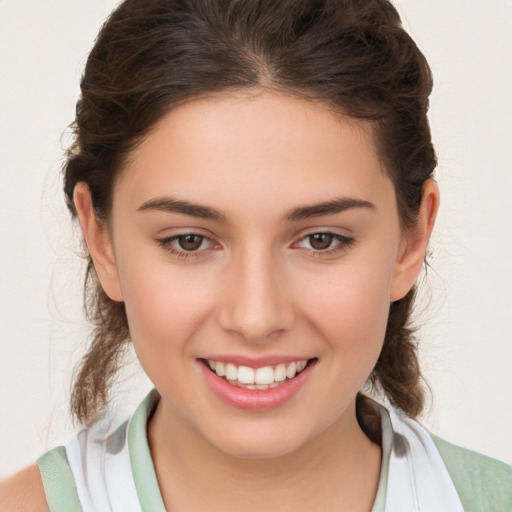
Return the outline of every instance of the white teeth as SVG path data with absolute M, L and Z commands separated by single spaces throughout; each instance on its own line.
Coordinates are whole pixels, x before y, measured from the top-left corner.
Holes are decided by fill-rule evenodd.
M 237 377 L 238 382 L 239 382 L 243 384 L 254 384 L 255 382 L 255 373 L 253 369 L 245 366 L 240 366 L 238 369 L 238 379 Z
M 222 377 L 226 375 L 226 370 L 225 366 L 223 362 L 218 361 L 216 364 L 215 371 L 218 376 Z
M 266 385 L 270 384 L 275 381 L 274 370 L 270 366 L 265 366 L 267 367 L 258 368 L 255 373 L 255 384 Z
M 226 379 L 231 380 L 237 380 L 238 375 L 238 371 L 236 366 L 235 365 L 231 363 L 227 363 L 225 368 L 226 372 L 225 377 L 226 375 Z
M 281 382 L 285 380 L 287 376 L 286 367 L 284 364 L 279 364 L 276 368 L 274 372 L 274 378 L 275 382 Z
M 213 360 L 207 360 L 208 366 L 220 377 L 225 377 L 231 384 L 248 389 L 264 390 L 274 388 L 287 380 L 293 378 L 307 366 L 307 360 L 302 360 L 286 364 L 282 363 L 275 366 L 266 366 L 255 369 L 245 366 L 237 366 L 231 363 L 227 363 Z
M 297 371 L 296 363 L 294 362 L 293 362 L 289 364 L 286 369 L 286 373 L 287 377 L 291 379 L 292 378 L 294 377 Z

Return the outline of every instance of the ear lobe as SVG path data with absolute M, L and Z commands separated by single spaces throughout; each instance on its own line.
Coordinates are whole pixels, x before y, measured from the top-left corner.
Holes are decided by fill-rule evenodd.
M 429 179 L 423 184 L 422 200 L 419 215 L 416 224 L 408 228 L 403 237 L 403 243 L 395 269 L 390 296 L 390 301 L 393 302 L 402 298 L 411 290 L 423 264 L 425 255 L 430 237 L 435 223 L 440 199 L 439 188 L 437 184 L 433 179 Z
M 92 202 L 90 191 L 88 185 L 83 182 L 79 182 L 75 187 L 73 195 L 73 200 L 79 217 L 82 233 L 90 254 L 92 258 L 97 275 L 104 290 L 110 299 L 119 302 L 123 301 L 123 297 L 114 253 L 109 232 L 106 224 L 98 220 Z

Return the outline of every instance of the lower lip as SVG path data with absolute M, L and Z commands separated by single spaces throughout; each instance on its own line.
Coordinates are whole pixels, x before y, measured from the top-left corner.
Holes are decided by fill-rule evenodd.
M 311 374 L 313 368 L 316 364 L 316 360 L 309 363 L 304 370 L 293 378 L 274 388 L 265 390 L 252 390 L 239 387 L 231 384 L 211 371 L 204 362 L 199 360 L 198 362 L 207 384 L 218 397 L 229 404 L 239 409 L 258 411 L 270 410 L 279 407 L 293 397 L 304 385 Z

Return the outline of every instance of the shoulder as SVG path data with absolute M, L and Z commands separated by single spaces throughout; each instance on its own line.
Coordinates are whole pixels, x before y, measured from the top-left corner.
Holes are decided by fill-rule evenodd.
M 484 510 L 491 512 L 512 512 L 512 467 L 502 462 L 478 453 L 452 444 L 432 434 L 433 440 L 442 458 L 458 492 L 466 510 L 470 512 Z
M 0 482 L 0 511 L 18 512 L 48 512 L 49 510 L 45 496 L 42 480 L 38 467 L 35 463 L 7 479 Z

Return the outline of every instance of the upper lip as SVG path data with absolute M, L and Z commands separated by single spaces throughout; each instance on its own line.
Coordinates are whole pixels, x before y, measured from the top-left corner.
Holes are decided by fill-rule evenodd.
M 291 356 L 289 355 L 270 355 L 263 357 L 252 357 L 243 355 L 225 354 L 219 354 L 213 355 L 206 356 L 200 359 L 219 361 L 226 363 L 231 363 L 237 366 L 245 366 L 253 368 L 258 368 L 268 366 L 274 366 L 282 363 L 286 364 L 299 361 L 309 360 L 311 357 L 296 355 Z

